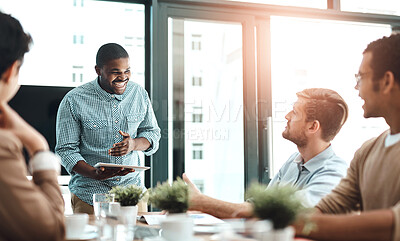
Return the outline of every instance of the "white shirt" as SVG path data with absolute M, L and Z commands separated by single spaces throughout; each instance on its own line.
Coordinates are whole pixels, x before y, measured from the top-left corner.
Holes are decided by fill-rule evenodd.
M 400 141 L 400 133 L 396 133 L 398 134 L 389 134 L 386 136 L 385 143 L 385 147 L 389 147 L 389 146 L 393 145 L 399 141 Z

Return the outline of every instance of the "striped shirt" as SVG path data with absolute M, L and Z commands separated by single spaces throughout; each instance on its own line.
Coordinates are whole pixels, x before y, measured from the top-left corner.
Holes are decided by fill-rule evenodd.
M 147 93 L 144 88 L 133 82 L 128 82 L 126 89 L 122 95 L 111 94 L 102 89 L 96 80 L 75 88 L 65 95 L 58 109 L 56 127 L 56 144 L 55 151 L 61 158 L 61 162 L 71 176 L 69 185 L 70 191 L 83 201 L 92 205 L 92 197 L 94 193 L 107 193 L 113 186 L 120 185 L 134 184 L 141 186 L 139 173 L 131 173 L 125 176 L 118 176 L 103 180 L 96 180 L 82 176 L 72 170 L 79 160 L 83 160 L 92 166 L 99 162 L 129 165 L 141 165 L 137 151 L 133 151 L 124 156 L 110 156 L 107 151 L 116 143 L 120 142 L 124 139 L 118 132 L 120 130 L 127 133 L 133 138 L 145 137 L 150 143 L 151 147 L 143 152 L 147 155 L 151 155 L 157 151 L 161 134 Z

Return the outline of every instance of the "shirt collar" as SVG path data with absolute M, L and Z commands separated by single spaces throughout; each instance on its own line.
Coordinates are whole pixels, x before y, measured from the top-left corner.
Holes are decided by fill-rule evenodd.
M 98 82 L 98 78 L 96 78 L 93 82 L 94 87 L 97 93 L 103 98 L 108 101 L 113 100 L 111 99 L 116 99 L 120 101 L 122 101 L 128 94 L 131 91 L 132 87 L 132 83 L 129 81 L 127 84 L 127 85 L 126 89 L 122 95 L 114 94 L 109 93 L 103 89 L 101 87 Z
M 385 147 L 388 147 L 395 144 L 400 141 L 400 133 L 394 134 L 393 135 L 389 132 L 387 136 L 386 135 L 385 143 Z
M 302 166 L 304 166 L 308 171 L 313 172 L 317 170 L 317 169 L 321 167 L 321 162 L 323 162 L 331 158 L 335 154 L 331 145 L 330 146 L 320 153 L 314 157 L 304 164 L 303 163 L 303 159 L 301 155 L 300 154 L 295 158 L 294 162 L 298 163 L 299 167 Z

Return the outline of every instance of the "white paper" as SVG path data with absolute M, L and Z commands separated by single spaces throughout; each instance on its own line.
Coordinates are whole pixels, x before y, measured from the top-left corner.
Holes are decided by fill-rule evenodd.
M 196 225 L 212 225 L 224 223 L 224 221 L 211 215 L 202 213 L 200 214 L 189 214 L 189 217 L 193 218 L 195 226 Z

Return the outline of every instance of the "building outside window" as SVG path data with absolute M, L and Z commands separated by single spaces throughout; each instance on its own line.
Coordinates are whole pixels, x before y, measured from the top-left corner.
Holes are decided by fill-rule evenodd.
M 193 160 L 202 160 L 203 158 L 203 143 L 193 143 L 192 146 L 193 150 L 192 148 L 192 156 Z

